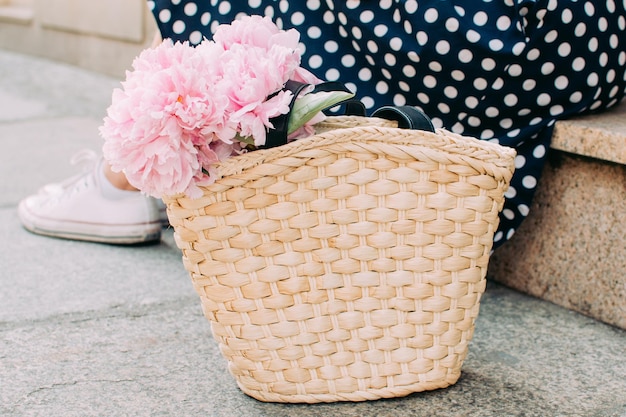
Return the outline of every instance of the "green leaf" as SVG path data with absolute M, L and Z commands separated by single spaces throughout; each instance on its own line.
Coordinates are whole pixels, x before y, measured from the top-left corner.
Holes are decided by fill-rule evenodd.
M 254 145 L 254 138 L 251 136 L 244 137 L 244 136 L 239 135 L 239 133 L 237 133 L 234 139 L 245 144 L 250 145 Z
M 337 104 L 354 97 L 354 93 L 342 91 L 331 91 L 327 92 L 310 93 L 296 99 L 289 117 L 288 128 L 288 134 L 291 134 L 310 120 L 318 113 L 323 110 L 332 107 Z

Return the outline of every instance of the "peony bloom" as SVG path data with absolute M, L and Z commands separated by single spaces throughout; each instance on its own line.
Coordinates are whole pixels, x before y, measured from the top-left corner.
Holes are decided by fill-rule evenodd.
M 217 178 L 216 163 L 241 152 L 247 145 L 264 146 L 273 118 L 291 111 L 293 94 L 283 88 L 289 79 L 317 85 L 321 81 L 300 66 L 299 35 L 295 30 L 282 31 L 267 17 L 249 16 L 218 28 L 212 41 L 206 40 L 193 48 L 188 42 L 176 43 L 166 40 L 155 48 L 143 51 L 135 60 L 120 89 L 115 89 L 100 132 L 105 141 L 103 148 L 104 155 L 114 171 L 123 171 L 131 184 L 145 193 L 157 197 L 184 193 L 193 198 L 203 195 L 200 187 L 212 183 Z M 313 133 L 311 127 L 303 124 L 312 119 L 319 120 L 318 107 L 308 104 L 301 107 L 290 120 L 299 129 L 292 137 Z M 308 99 L 309 103 L 319 104 L 320 100 Z
M 235 127 L 227 116 L 228 99 L 220 89 L 220 75 L 215 66 L 215 59 L 220 56 L 221 48 L 203 48 L 203 53 L 198 53 L 187 43 L 174 43 L 165 41 L 158 47 L 144 51 L 133 63 L 133 69 L 122 84 L 123 89 L 117 89 L 113 92 L 112 101 L 100 131 L 105 140 L 103 147 L 104 155 L 115 171 L 124 171 L 130 183 L 150 195 L 157 197 L 167 194 L 176 194 L 192 190 L 193 183 L 210 180 L 203 171 L 218 161 L 218 157 L 209 144 L 216 138 L 230 141 L 235 135 Z M 199 133 L 208 125 L 213 126 L 210 132 Z
M 285 31 L 278 28 L 269 17 L 255 16 L 246 16 L 227 25 L 219 25 L 213 36 L 213 40 L 217 43 L 223 45 L 224 49 L 229 49 L 236 44 L 240 44 L 263 49 L 268 50 L 275 46 L 280 46 L 298 53 L 299 55 L 299 42 L 300 36 L 296 29 L 292 29 Z

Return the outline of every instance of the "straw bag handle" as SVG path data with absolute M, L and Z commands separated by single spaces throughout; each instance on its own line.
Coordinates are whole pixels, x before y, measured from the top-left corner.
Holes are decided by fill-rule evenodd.
M 384 106 L 374 111 L 371 116 L 399 122 L 398 123 L 398 128 L 418 130 L 422 130 L 435 133 L 435 129 L 429 117 L 416 107 L 403 105 L 405 106 Z M 266 142 L 263 148 L 271 148 L 283 145 L 288 142 L 288 131 L 289 112 L 270 119 L 275 128 L 268 131 L 266 138 Z M 344 113 L 347 115 L 366 116 L 365 106 L 359 99 L 349 99 L 332 106 L 344 105 Z M 338 91 L 351 92 L 344 84 L 337 82 L 324 82 L 314 86 L 312 93 L 327 91 Z M 285 85 L 284 89 L 293 92 L 293 97 L 289 107 L 292 109 L 296 99 L 303 89 L 311 85 L 309 84 L 289 80 Z
M 416 107 L 404 105 L 405 106 L 384 106 L 374 111 L 371 116 L 396 121 L 398 122 L 398 128 L 417 130 L 421 130 L 435 133 L 434 125 L 428 116 Z

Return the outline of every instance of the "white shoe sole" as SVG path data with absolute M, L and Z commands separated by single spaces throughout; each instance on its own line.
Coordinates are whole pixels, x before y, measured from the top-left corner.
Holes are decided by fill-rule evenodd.
M 21 205 L 18 211 L 21 222 L 24 228 L 33 233 L 51 237 L 92 242 L 125 245 L 148 243 L 159 241 L 161 237 L 161 221 L 157 221 L 149 223 L 127 224 L 105 224 L 67 221 L 62 221 L 35 216 Z

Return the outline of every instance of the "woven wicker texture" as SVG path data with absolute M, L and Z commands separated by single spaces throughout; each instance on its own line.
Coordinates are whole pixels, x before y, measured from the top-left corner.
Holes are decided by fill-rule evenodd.
M 196 200 L 180 196 L 164 198 L 177 243 L 215 337 L 241 390 L 258 400 L 278 402 L 308 402 L 359 401 L 403 396 L 416 392 L 447 387 L 458 380 L 473 332 L 499 214 L 513 169 L 514 150 L 443 131 L 431 133 L 393 128 L 375 120 L 335 118 L 327 123 L 323 133 L 276 148 L 256 151 L 229 159 L 219 166 L 222 178 L 205 188 L 204 196 Z

